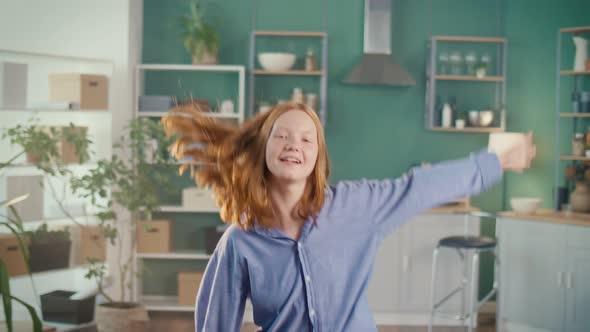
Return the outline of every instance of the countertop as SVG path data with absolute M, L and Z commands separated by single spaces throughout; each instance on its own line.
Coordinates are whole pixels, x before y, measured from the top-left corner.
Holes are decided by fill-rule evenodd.
M 515 219 L 536 221 L 560 224 L 565 224 L 590 227 L 590 214 L 585 214 L 570 212 L 568 213 L 560 211 L 556 211 L 551 209 L 540 209 L 533 213 L 528 214 L 511 211 L 500 212 L 499 215 L 503 217 Z

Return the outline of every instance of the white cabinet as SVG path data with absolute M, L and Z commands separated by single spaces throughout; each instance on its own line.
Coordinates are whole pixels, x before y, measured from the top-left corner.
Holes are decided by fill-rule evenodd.
M 501 319 L 509 332 L 511 326 L 526 326 L 532 330 L 553 331 L 590 331 L 590 286 L 586 283 L 590 276 L 590 227 L 556 224 L 543 222 L 508 219 L 499 219 L 498 230 L 501 268 L 501 281 L 499 294 Z
M 368 289 L 368 296 L 370 305 L 376 316 L 377 323 L 398 324 L 427 324 L 430 311 L 430 287 L 432 267 L 432 254 L 437 243 L 442 237 L 465 234 L 464 216 L 451 214 L 424 214 L 413 218 L 384 239 L 377 254 L 373 276 Z M 441 250 L 439 257 L 439 267 L 436 282 L 437 299 L 441 298 L 459 285 L 462 278 L 463 267 L 455 250 Z M 442 307 L 449 312 L 459 312 L 461 300 L 459 295 Z M 467 235 L 479 235 L 479 223 L 477 218 L 473 217 L 467 224 Z

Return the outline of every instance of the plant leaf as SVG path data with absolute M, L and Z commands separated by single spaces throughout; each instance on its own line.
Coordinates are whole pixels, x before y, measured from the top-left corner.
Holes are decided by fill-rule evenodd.
M 5 318 L 6 322 L 6 326 L 9 332 L 13 332 L 12 315 L 12 303 L 10 298 L 11 296 L 10 287 L 7 268 L 4 262 L 0 258 L 0 290 L 2 298 L 3 305 Z
M 10 298 L 18 302 L 22 305 L 29 311 L 29 315 L 31 316 L 33 324 L 33 332 L 42 332 L 42 324 L 40 319 L 36 312 L 35 308 L 18 298 L 11 295 L 10 294 Z

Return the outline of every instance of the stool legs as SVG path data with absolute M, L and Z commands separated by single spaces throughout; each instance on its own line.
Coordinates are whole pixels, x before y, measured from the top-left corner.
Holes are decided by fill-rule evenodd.
M 435 284 L 436 276 L 437 260 L 439 252 L 439 247 L 437 246 L 434 251 L 433 254 L 432 272 L 430 290 L 430 306 L 431 310 L 430 315 L 428 328 L 428 332 L 432 332 L 433 323 L 434 323 L 435 300 Z
M 477 300 L 473 300 L 475 298 L 477 299 L 477 287 L 479 283 L 477 282 L 479 261 L 479 251 L 475 250 L 473 254 L 472 261 L 471 272 L 470 289 L 469 304 L 470 302 L 469 309 L 470 313 L 468 319 L 468 332 L 473 332 L 473 325 L 474 319 L 473 314 L 475 314 L 475 319 L 477 319 L 477 315 L 478 305 Z

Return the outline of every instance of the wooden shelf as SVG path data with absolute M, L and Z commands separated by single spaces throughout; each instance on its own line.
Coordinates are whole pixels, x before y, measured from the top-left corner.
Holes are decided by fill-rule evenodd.
M 577 156 L 565 155 L 560 157 L 560 160 L 567 161 L 590 161 L 590 157 Z
M 562 71 L 560 72 L 562 76 L 569 76 L 586 75 L 590 75 L 590 71 Z
M 137 253 L 137 258 L 152 259 L 157 259 L 178 260 L 207 260 L 212 256 L 203 252 L 193 251 L 175 251 L 177 252 L 163 253 Z
M 513 211 L 500 212 L 499 216 L 522 220 L 531 220 L 543 222 L 548 222 L 560 224 L 565 224 L 583 226 L 590 226 L 590 214 L 586 213 L 569 212 L 557 211 L 549 209 L 540 209 L 532 213 L 521 213 Z
M 137 66 L 137 69 L 142 70 L 164 70 L 193 71 L 202 71 L 225 72 L 240 72 L 245 70 L 245 67 L 241 65 L 195 65 L 173 64 L 141 64 Z
M 498 76 L 489 76 L 480 78 L 473 76 L 448 75 L 435 75 L 435 79 L 438 80 L 442 80 L 463 81 L 467 81 L 494 82 L 502 82 L 504 81 L 504 77 Z
M 213 208 L 207 209 L 189 208 L 181 206 L 160 206 L 160 208 L 159 212 L 184 212 L 188 213 L 193 212 L 201 212 L 214 213 L 218 213 L 220 209 L 215 208 L 214 210 Z
M 506 39 L 504 38 L 490 37 L 484 37 L 462 36 L 436 36 L 432 38 L 437 41 L 458 42 L 469 42 L 492 43 L 505 43 Z
M 236 119 L 240 119 L 240 115 L 236 113 L 220 113 L 204 112 L 199 113 L 206 117 L 217 118 Z M 137 112 L 137 117 L 162 117 L 170 113 L 166 111 L 162 112 L 154 112 L 141 111 Z
M 584 27 L 580 27 L 564 28 L 560 29 L 560 32 L 565 33 L 577 33 L 590 32 L 590 26 L 586 26 Z
M 183 306 L 178 304 L 178 298 L 175 296 L 144 296 L 139 299 L 139 302 L 145 306 L 148 311 L 164 311 L 187 312 L 192 312 L 195 310 L 194 306 Z
M 259 75 L 281 75 L 302 76 L 321 76 L 323 72 L 319 71 L 308 71 L 300 70 L 278 71 L 256 70 L 255 69 L 254 74 Z
M 318 32 L 292 31 L 256 31 L 254 32 L 256 36 L 279 36 L 302 37 L 318 37 L 322 38 L 326 36 L 326 32 Z
M 473 133 L 487 133 L 500 132 L 504 132 L 504 128 L 494 127 L 466 127 L 461 129 L 457 128 L 432 127 L 431 129 L 432 131 L 447 132 Z
M 560 113 L 560 117 L 569 118 L 590 118 L 590 113 Z

